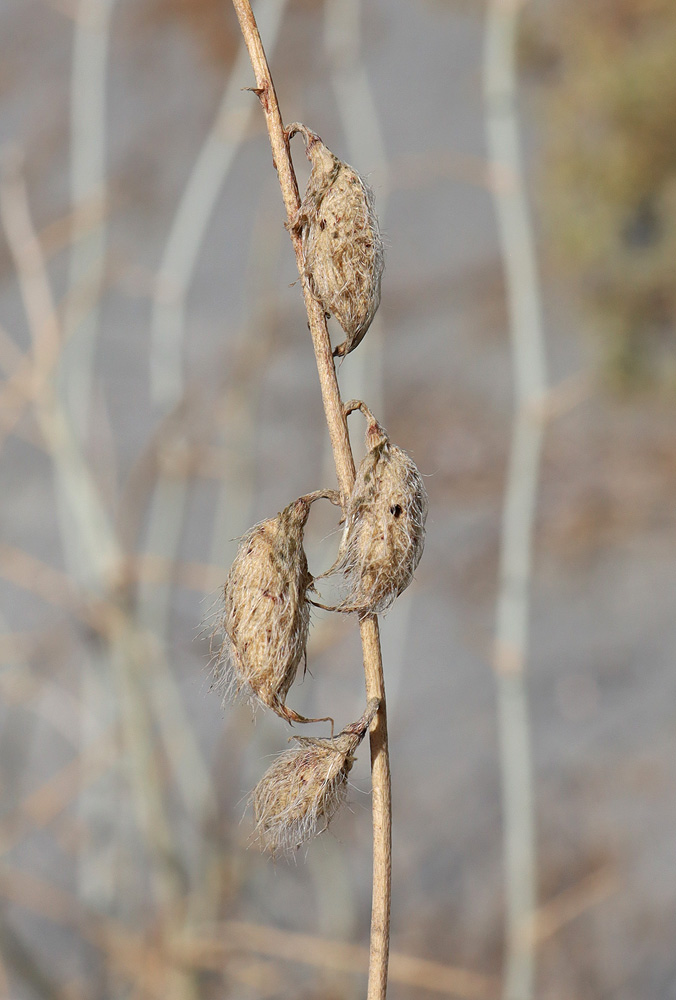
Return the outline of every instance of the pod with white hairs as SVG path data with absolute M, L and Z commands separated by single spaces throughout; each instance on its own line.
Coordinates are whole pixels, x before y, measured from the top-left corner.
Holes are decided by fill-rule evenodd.
M 366 334 L 380 303 L 382 274 L 384 266 L 384 250 L 374 206 L 374 194 L 355 169 L 337 158 L 315 133 L 300 123 L 294 123 L 285 130 L 289 138 L 299 132 L 304 138 L 307 158 L 312 163 L 312 170 L 302 202 L 291 228 L 301 234 L 305 272 L 311 291 L 327 313 L 333 314 L 346 334 L 346 340 L 334 349 L 334 356 L 344 356 L 356 348 Z
M 363 402 L 353 399 L 345 405 L 346 415 L 359 408 L 367 419 L 366 443 L 367 451 L 357 471 L 355 482 L 345 508 L 345 528 L 336 562 L 326 575 L 336 572 L 343 574 L 345 596 L 337 607 L 326 609 L 364 614 L 384 612 L 409 585 L 423 553 L 428 505 L 428 497 L 421 474 L 412 460 L 402 449 L 391 443 L 386 432 Z
M 262 849 L 274 855 L 295 850 L 327 827 L 346 796 L 348 775 L 354 761 L 354 752 L 363 738 L 379 708 L 379 699 L 375 698 L 370 701 L 364 714 L 358 721 L 349 725 L 336 737 L 328 738 L 293 737 L 299 747 L 280 754 L 251 794 L 255 824 L 254 835 Z
M 310 615 L 307 593 L 313 584 L 303 545 L 303 534 L 312 502 L 321 497 L 339 503 L 336 491 L 324 490 L 306 495 L 290 504 L 276 516 L 254 526 L 243 536 L 223 590 L 223 599 L 215 633 L 221 642 L 215 657 L 215 686 L 223 692 L 224 700 L 239 696 L 272 709 L 276 714 L 290 722 L 332 721 L 328 719 L 307 719 L 286 706 L 285 701 L 300 664 L 305 659 Z

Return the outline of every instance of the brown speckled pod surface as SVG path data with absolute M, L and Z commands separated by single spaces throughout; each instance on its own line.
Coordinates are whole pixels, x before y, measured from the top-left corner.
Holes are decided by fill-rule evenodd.
M 380 302 L 380 288 L 384 262 L 383 245 L 374 208 L 373 193 L 354 169 L 340 160 L 327 148 L 319 137 L 301 124 L 295 123 L 286 130 L 290 137 L 299 131 L 305 139 L 307 156 L 313 167 L 303 200 L 293 227 L 301 232 L 306 276 L 312 291 L 327 313 L 332 313 L 346 334 L 346 340 L 335 348 L 334 356 L 344 356 L 358 346 L 369 328 Z
M 216 657 L 215 686 L 223 691 L 224 698 L 240 695 L 265 705 L 289 721 L 308 722 L 284 704 L 306 650 L 310 612 L 306 593 L 312 582 L 303 545 L 303 533 L 312 501 L 320 496 L 333 497 L 330 490 L 300 498 L 289 505 L 281 513 L 252 527 L 242 538 L 223 591 L 223 603 L 217 626 L 221 644 Z
M 354 762 L 354 752 L 365 734 L 377 710 L 379 702 L 374 698 L 361 719 L 347 727 L 342 733 L 332 739 L 295 737 L 298 747 L 280 754 L 253 791 L 251 798 L 253 805 L 255 827 L 254 834 L 263 850 L 275 854 L 293 851 L 327 827 L 346 796 L 348 774 Z
M 355 401 L 346 405 L 346 410 L 361 408 L 370 420 L 366 435 L 367 453 L 360 464 L 345 513 L 345 527 L 337 562 L 332 571 L 343 572 L 347 591 L 339 610 L 377 613 L 385 611 L 410 583 L 423 552 L 428 504 L 428 497 L 421 475 L 412 459 L 400 448 L 391 443 L 386 433 L 363 404 Z

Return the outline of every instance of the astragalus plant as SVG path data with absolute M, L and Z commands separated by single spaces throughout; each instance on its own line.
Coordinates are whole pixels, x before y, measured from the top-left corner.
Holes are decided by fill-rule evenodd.
M 331 735 L 322 738 L 294 737 L 297 746 L 280 754 L 251 794 L 257 842 L 274 855 L 295 850 L 325 828 L 346 797 L 347 779 L 358 744 L 370 732 L 373 828 L 373 885 L 368 998 L 382 1000 L 386 996 L 391 892 L 391 795 L 384 681 L 377 614 L 386 610 L 410 583 L 423 551 L 427 501 L 423 479 L 408 455 L 391 441 L 364 401 L 341 401 L 334 358 L 346 359 L 365 337 L 380 303 L 383 248 L 372 193 L 358 172 L 329 150 L 315 131 L 297 122 L 284 128 L 268 64 L 249 0 L 233 0 L 256 78 L 255 90 L 262 106 L 287 215 L 286 226 L 295 252 L 314 350 L 339 490 L 322 489 L 287 503 L 280 513 L 251 528 L 243 537 L 225 585 L 215 631 L 217 684 L 226 696 L 242 696 L 292 723 L 331 721 Z M 300 665 L 306 662 L 311 603 L 323 607 L 303 547 L 303 532 L 313 501 L 326 497 L 342 508 L 343 540 L 331 571 L 342 581 L 342 599 L 329 612 L 354 615 L 361 633 L 367 705 L 362 716 L 334 736 L 332 718 L 307 720 L 285 704 Z M 366 456 L 356 471 L 347 430 L 347 415 L 359 408 L 367 419 Z M 290 154 L 290 138 L 301 133 L 312 168 L 304 197 L 300 197 Z M 332 314 L 345 332 L 345 340 L 332 350 L 326 320 Z

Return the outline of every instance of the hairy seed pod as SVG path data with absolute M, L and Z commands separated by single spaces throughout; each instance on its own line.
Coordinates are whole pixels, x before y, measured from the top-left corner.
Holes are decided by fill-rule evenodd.
M 298 747 L 280 754 L 251 794 L 255 826 L 254 834 L 262 848 L 274 855 L 293 851 L 328 827 L 329 823 L 346 796 L 348 774 L 354 761 L 354 753 L 366 732 L 379 707 L 379 699 L 372 699 L 362 717 L 347 727 L 337 736 L 331 739 L 294 737 Z
M 380 302 L 380 290 L 384 261 L 384 251 L 374 207 L 374 194 L 356 171 L 333 154 L 316 134 L 301 124 L 295 122 L 286 130 L 289 138 L 298 132 L 304 136 L 307 157 L 313 166 L 303 200 L 292 228 L 301 233 L 306 277 L 313 293 L 327 313 L 332 313 L 346 334 L 346 340 L 334 349 L 334 356 L 344 356 L 358 346 L 369 328 Z
M 345 509 L 345 529 L 336 563 L 329 572 L 339 571 L 343 573 L 347 590 L 346 596 L 336 610 L 379 613 L 385 611 L 410 583 L 423 552 L 428 504 L 428 497 L 421 475 L 413 461 L 402 449 L 391 443 L 385 431 L 362 402 L 352 401 L 345 405 L 346 414 L 360 408 L 369 421 L 366 436 L 367 453 L 359 466 L 354 485 Z
M 337 502 L 337 495 L 332 491 L 319 491 L 299 498 L 277 515 L 254 526 L 243 536 L 224 587 L 222 609 L 216 630 L 222 641 L 216 657 L 215 685 L 222 690 L 225 698 L 240 695 L 265 705 L 290 722 L 327 721 L 306 719 L 284 705 L 287 693 L 305 656 L 309 624 L 309 606 L 306 593 L 313 583 L 303 545 L 303 532 L 312 502 L 322 496 Z

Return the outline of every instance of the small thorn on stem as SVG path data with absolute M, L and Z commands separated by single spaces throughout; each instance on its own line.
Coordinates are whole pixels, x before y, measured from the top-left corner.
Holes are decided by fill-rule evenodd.
M 251 87 L 241 88 L 245 91 L 248 91 L 256 94 L 266 114 L 269 110 L 268 93 L 268 88 L 266 84 L 260 87 Z

